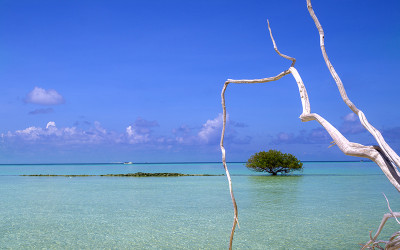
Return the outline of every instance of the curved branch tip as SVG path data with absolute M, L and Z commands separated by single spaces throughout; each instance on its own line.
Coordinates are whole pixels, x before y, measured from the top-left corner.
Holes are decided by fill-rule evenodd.
M 278 54 L 279 55 L 284 58 L 289 60 L 293 62 L 292 63 L 290 67 L 294 67 L 294 65 L 296 61 L 296 59 L 292 57 L 285 55 L 279 52 L 279 51 L 276 44 L 272 34 L 272 32 L 269 21 L 267 18 L 268 27 L 270 35 L 270 37 L 273 43 L 274 49 Z

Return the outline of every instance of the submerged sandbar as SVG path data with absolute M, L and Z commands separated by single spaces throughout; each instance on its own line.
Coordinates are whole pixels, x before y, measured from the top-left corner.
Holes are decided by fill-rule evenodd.
M 223 176 L 223 174 L 219 175 L 201 174 L 192 174 L 172 173 L 148 173 L 138 172 L 136 173 L 118 174 L 114 174 L 94 175 L 64 175 L 44 174 L 23 175 L 19 175 L 21 176 L 25 176 L 44 177 L 92 177 L 96 176 L 105 177 L 171 177 L 192 176 Z

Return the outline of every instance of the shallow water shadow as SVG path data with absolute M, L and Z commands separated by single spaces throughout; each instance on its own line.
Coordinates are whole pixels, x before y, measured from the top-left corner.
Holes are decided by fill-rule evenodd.
M 296 199 L 299 188 L 303 179 L 303 175 L 289 175 L 285 176 L 249 176 L 248 178 L 250 186 L 250 193 L 255 203 L 271 203 L 275 205 L 286 203 L 291 200 Z

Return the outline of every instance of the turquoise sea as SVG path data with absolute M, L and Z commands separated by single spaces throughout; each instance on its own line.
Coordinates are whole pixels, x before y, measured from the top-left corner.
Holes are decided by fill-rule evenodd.
M 19 176 L 23 174 L 89 174 L 93 175 L 144 172 L 174 172 L 190 174 L 225 174 L 221 163 L 168 163 L 162 164 L 67 164 L 45 165 L 0 165 L 0 249 L 227 249 L 233 218 L 233 211 L 226 176 L 148 177 L 41 177 Z M 232 177 L 234 192 L 238 203 L 240 228 L 236 230 L 233 247 L 237 249 L 360 249 L 359 244 L 369 240 L 369 230 L 375 232 L 384 214 L 389 211 L 382 193 L 386 194 L 394 211 L 400 211 L 400 195 L 373 162 L 304 162 L 304 172 L 291 176 L 264 176 L 246 169 L 243 163 L 228 163 Z M 400 230 L 400 226 L 391 218 L 381 235 L 381 239 L 388 239 L 393 232 Z

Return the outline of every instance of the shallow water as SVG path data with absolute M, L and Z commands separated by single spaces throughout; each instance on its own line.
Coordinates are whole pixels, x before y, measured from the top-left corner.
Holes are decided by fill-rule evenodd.
M 32 165 L 0 165 L 0 249 L 102 249 L 106 248 L 127 249 L 227 249 L 233 217 L 233 212 L 226 176 L 160 177 L 131 178 L 127 177 L 38 177 L 18 176 L 22 174 L 96 174 L 147 172 L 175 172 L 191 174 L 224 174 L 221 163 L 143 164 L 126 165 L 120 164 Z M 360 249 L 358 244 L 368 242 L 370 229 L 375 231 L 384 215 L 388 210 L 382 191 L 389 199 L 393 210 L 400 211 L 399 195 L 376 165 L 370 162 L 306 162 L 302 173 L 291 176 L 277 177 L 265 176 L 247 170 L 242 163 L 228 164 L 232 175 L 233 186 L 238 205 L 240 228 L 235 232 L 234 249 Z M 384 240 L 400 228 L 394 220 L 390 220 L 381 235 Z

